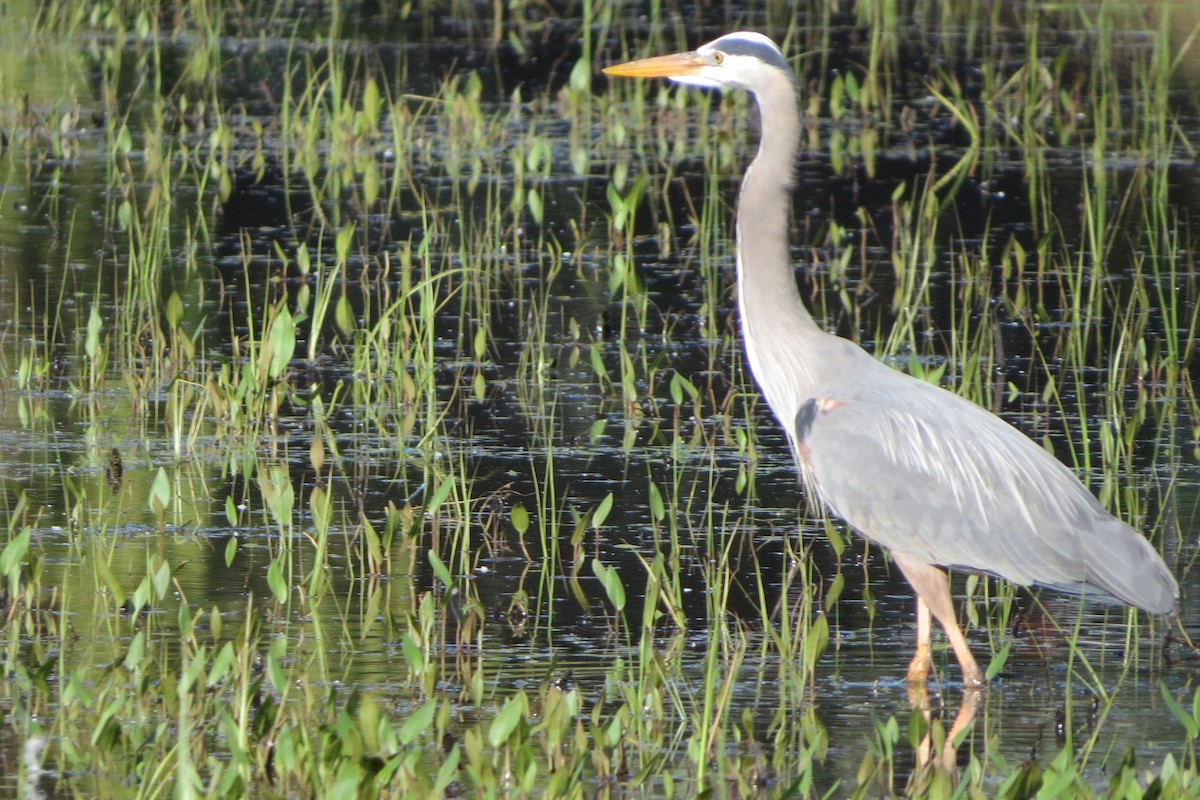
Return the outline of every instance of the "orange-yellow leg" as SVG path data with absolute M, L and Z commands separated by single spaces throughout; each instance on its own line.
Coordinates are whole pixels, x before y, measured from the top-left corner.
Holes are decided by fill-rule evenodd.
M 918 594 L 917 599 L 917 638 L 916 651 L 908 669 L 907 676 L 910 687 L 919 687 L 924 688 L 932 665 L 931 636 L 931 613 L 929 607 Z
M 962 670 L 964 685 L 968 687 L 981 687 L 985 683 L 984 674 L 976 662 L 958 625 L 946 575 L 941 569 L 893 552 L 893 559 L 916 592 L 918 600 L 918 641 L 916 654 L 910 665 L 908 674 L 910 682 L 925 680 L 931 663 L 930 638 L 930 614 L 939 621 L 945 632 Z

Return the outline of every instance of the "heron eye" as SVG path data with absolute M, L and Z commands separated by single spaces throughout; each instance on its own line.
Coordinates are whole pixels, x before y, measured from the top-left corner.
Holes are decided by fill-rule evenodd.
M 724 53 L 720 51 L 716 51 L 713 56 L 714 60 L 717 65 L 721 65 L 724 61 L 725 57 Z

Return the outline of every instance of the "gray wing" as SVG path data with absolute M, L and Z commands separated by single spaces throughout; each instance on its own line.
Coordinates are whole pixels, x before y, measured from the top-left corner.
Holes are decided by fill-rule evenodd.
M 1160 557 L 1140 534 L 1108 513 L 1067 468 L 1031 440 L 994 415 L 942 389 L 893 372 L 895 378 L 872 383 L 875 388 L 813 398 L 802 404 L 791 436 L 806 480 L 825 504 L 867 538 L 928 563 L 990 572 L 1022 585 L 1038 584 L 1107 601 L 1118 601 L 1163 614 L 1174 607 L 1178 586 Z

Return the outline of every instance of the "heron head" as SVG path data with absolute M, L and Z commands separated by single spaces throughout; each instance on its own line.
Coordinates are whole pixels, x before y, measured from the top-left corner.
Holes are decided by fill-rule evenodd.
M 721 88 L 730 87 L 753 91 L 761 87 L 764 81 L 781 73 L 788 81 L 792 81 L 792 71 L 786 59 L 772 40 L 757 32 L 742 31 L 725 35 L 689 52 L 644 59 L 608 67 L 603 70 L 606 74 L 617 76 L 644 77 L 666 77 L 679 84 L 708 88 Z

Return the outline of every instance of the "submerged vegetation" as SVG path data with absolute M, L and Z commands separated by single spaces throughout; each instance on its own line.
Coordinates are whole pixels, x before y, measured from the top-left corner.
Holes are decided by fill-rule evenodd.
M 370 4 L 366 6 L 119 2 L 10 2 L 0 10 L 0 467 L 0 611 L 4 616 L 0 792 L 44 796 L 838 796 L 1167 797 L 1200 795 L 1200 701 L 1191 646 L 1200 419 L 1192 367 L 1199 330 L 1200 16 L 1188 3 L 851 2 L 699 7 L 686 20 L 654 4 Z M 893 586 L 886 561 L 834 522 L 805 512 L 788 454 L 742 364 L 734 319 L 730 209 L 755 132 L 746 100 L 635 82 L 606 84 L 598 68 L 619 59 L 677 50 L 737 28 L 763 29 L 793 54 L 807 116 L 793 237 L 799 279 L 816 317 L 886 360 L 1001 413 L 1074 466 L 1108 507 L 1146 533 L 1181 579 L 1180 619 L 1150 619 L 962 575 L 954 583 L 969 635 L 995 681 L 950 773 L 919 761 L 924 737 L 940 746 L 960 693 L 945 685 L 939 708 L 910 710 L 903 688 L 910 595 Z

